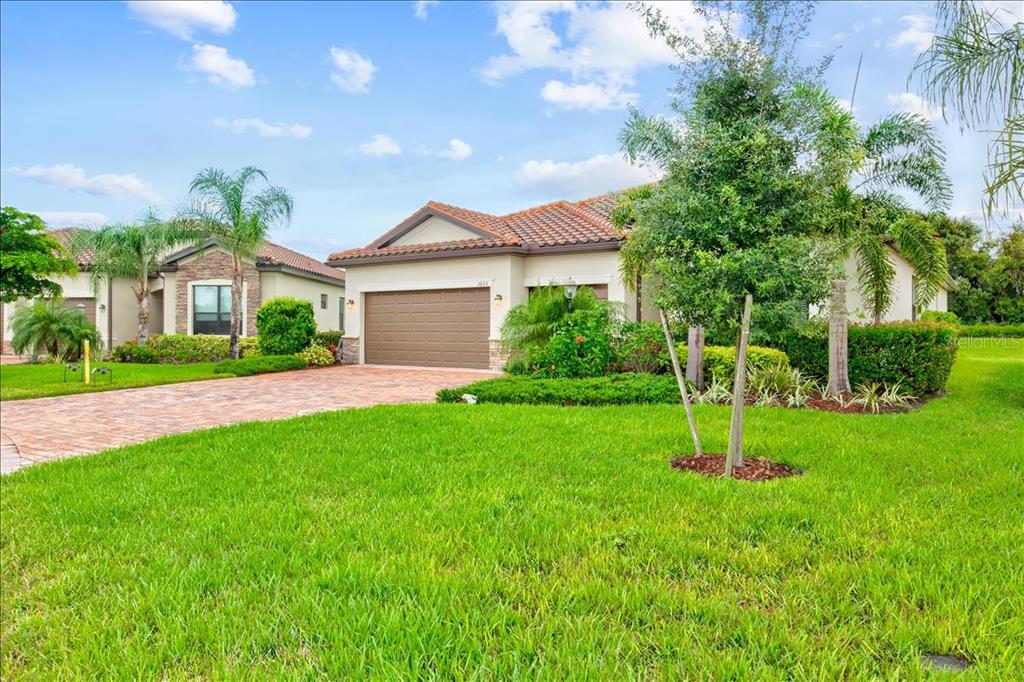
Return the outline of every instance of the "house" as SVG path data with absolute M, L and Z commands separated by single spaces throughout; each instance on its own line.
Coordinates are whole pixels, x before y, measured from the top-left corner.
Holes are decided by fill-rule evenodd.
M 485 368 L 498 369 L 503 364 L 499 346 L 500 329 L 509 308 L 526 300 L 532 287 L 571 282 L 592 287 L 599 297 L 622 303 L 628 319 L 655 320 L 657 315 L 645 297 L 643 283 L 629 288 L 620 277 L 618 251 L 623 238 L 609 220 L 616 195 L 605 194 L 577 201 L 559 201 L 500 216 L 431 201 L 365 247 L 332 253 L 327 264 L 346 270 L 347 308 L 343 351 L 346 361 L 355 363 Z M 893 251 L 897 272 L 897 295 L 886 319 L 912 319 L 912 268 Z M 853 285 L 849 309 L 857 310 L 861 303 Z M 945 291 L 932 305 L 945 310 Z
M 230 312 L 231 256 L 212 240 L 200 245 L 181 249 L 169 254 L 151 278 L 149 333 L 228 334 Z M 245 263 L 244 271 L 242 323 L 245 335 L 256 335 L 256 312 L 264 301 L 284 295 L 312 302 L 318 331 L 333 331 L 343 329 L 345 309 L 345 273 L 310 257 L 274 243 L 266 242 L 254 261 Z M 89 278 L 94 256 L 88 251 L 78 254 L 79 275 L 57 279 L 63 289 L 65 305 L 82 311 L 96 326 L 104 346 L 109 348 L 136 338 L 138 327 L 138 305 L 131 280 L 119 278 L 107 279 L 95 291 Z M 1 325 L 3 353 L 11 353 L 9 323 L 17 302 L 3 305 Z M 51 235 L 69 248 L 76 228 L 50 230 Z

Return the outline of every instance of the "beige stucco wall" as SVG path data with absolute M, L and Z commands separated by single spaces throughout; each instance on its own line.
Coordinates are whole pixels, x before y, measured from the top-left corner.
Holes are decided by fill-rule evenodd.
M 636 319 L 636 294 L 628 291 L 619 273 L 618 251 L 599 251 L 586 253 L 573 253 L 526 257 L 524 266 L 524 287 L 543 286 L 549 284 L 561 284 L 570 279 L 579 284 L 608 284 L 608 300 L 624 304 L 624 312 L 628 320 Z
M 344 302 L 345 288 L 343 284 L 335 285 L 303 278 L 283 272 L 262 272 L 261 277 L 262 302 L 279 297 L 291 297 L 312 302 L 318 331 L 339 331 L 339 304 Z M 327 294 L 327 309 L 321 309 L 321 294 Z
M 476 238 L 480 238 L 480 235 L 436 216 L 431 216 L 411 230 L 394 241 L 391 245 L 402 245 L 432 243 Z
M 885 322 L 910 320 L 914 319 L 913 302 L 914 267 L 894 250 L 888 248 L 888 257 L 894 268 L 893 293 L 892 304 L 883 317 Z M 870 317 L 866 310 L 865 302 L 866 298 L 862 295 L 857 274 L 856 260 L 854 256 L 849 256 L 844 263 L 844 269 L 849 283 L 847 299 L 847 307 L 853 320 L 868 321 Z M 925 308 L 929 310 L 947 311 L 947 293 L 945 289 L 941 289 L 936 297 Z

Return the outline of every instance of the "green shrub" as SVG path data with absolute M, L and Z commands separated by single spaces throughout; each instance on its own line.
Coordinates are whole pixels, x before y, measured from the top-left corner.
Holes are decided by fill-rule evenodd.
M 443 389 L 437 392 L 437 402 L 461 402 L 463 394 L 475 395 L 477 402 L 530 404 L 581 405 L 606 405 L 652 403 L 678 403 L 680 399 L 679 391 L 673 376 L 638 373 L 631 373 L 579 379 L 551 379 L 523 376 L 506 376 L 485 380 L 453 389 Z
M 623 325 L 622 332 L 615 349 L 617 366 L 621 371 L 630 372 L 663 373 L 671 371 L 671 360 L 663 329 L 660 324 L 647 322 L 628 322 Z
M 124 362 L 144 364 L 149 364 L 156 363 L 158 359 L 156 351 L 148 345 L 141 345 L 133 341 L 128 341 L 121 345 L 114 348 L 111 354 L 111 360 L 118 362 Z
M 600 307 L 573 311 L 556 324 L 554 333 L 536 357 L 536 370 L 539 375 L 554 378 L 576 378 L 601 376 L 606 372 L 614 357 L 612 346 L 612 330 L 607 309 Z
M 158 362 L 179 364 L 203 362 L 216 362 L 227 357 L 229 353 L 229 338 L 225 336 L 204 335 L 168 334 L 150 336 L 147 340 L 146 345 L 154 350 Z
M 732 385 L 735 374 L 735 366 L 736 348 L 729 346 L 704 346 L 704 373 L 707 380 L 718 378 L 727 382 Z M 777 349 L 758 346 L 748 345 L 747 352 L 748 367 L 759 368 L 765 368 L 778 365 L 787 369 L 790 365 L 790 360 L 785 353 Z M 685 367 L 688 355 L 687 343 L 678 343 L 677 351 L 681 365 Z
M 526 302 L 515 305 L 509 309 L 501 328 L 501 348 L 510 360 L 523 361 L 532 370 L 538 366 L 541 355 L 558 327 L 564 319 L 574 312 L 579 313 L 592 310 L 601 310 L 611 320 L 611 306 L 605 301 L 598 300 L 590 287 L 580 286 L 572 304 L 565 298 L 563 286 L 550 285 L 533 289 Z
M 959 330 L 961 337 L 978 338 L 994 337 L 997 338 L 1024 338 L 1024 324 L 999 324 L 992 323 L 986 324 L 960 325 Z
M 960 325 L 960 319 L 955 313 L 942 311 L 924 311 L 921 316 L 921 321 L 937 322 L 956 325 Z
M 316 332 L 316 325 L 311 302 L 292 298 L 282 297 L 272 299 L 264 303 L 257 313 L 258 345 L 260 352 L 264 355 L 291 355 L 302 351 L 310 345 Z
M 341 346 L 344 332 L 340 331 L 329 331 L 327 332 L 317 332 L 313 338 L 313 344 L 321 346 L 326 348 L 332 346 L 337 347 Z
M 333 352 L 322 346 L 314 344 L 297 354 L 298 357 L 302 358 L 307 365 L 319 367 L 333 365 L 335 362 L 335 356 Z
M 257 374 L 280 372 L 305 368 L 307 364 L 303 359 L 295 355 L 263 356 L 239 359 L 231 359 L 223 360 L 216 364 L 213 371 L 217 374 L 231 374 L 237 376 L 249 376 Z
M 262 354 L 259 349 L 259 345 L 258 337 L 247 337 L 239 337 L 239 345 L 240 357 L 244 358 L 261 356 Z
M 848 332 L 849 378 L 852 385 L 877 383 L 894 386 L 898 381 L 904 389 L 917 396 L 924 396 L 943 390 L 956 357 L 958 334 L 957 329 L 949 325 L 931 322 L 901 322 L 872 325 L 851 325 Z M 812 377 L 826 379 L 828 371 L 828 350 L 827 327 L 821 323 L 808 325 L 781 335 L 776 342 L 789 356 L 791 364 Z

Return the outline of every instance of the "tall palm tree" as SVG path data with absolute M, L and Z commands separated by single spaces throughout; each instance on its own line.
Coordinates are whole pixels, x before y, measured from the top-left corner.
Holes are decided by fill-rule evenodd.
M 874 323 L 879 323 L 893 300 L 894 268 L 888 256 L 891 245 L 915 268 L 914 293 L 918 307 L 923 307 L 934 298 L 947 276 L 945 249 L 928 222 L 910 211 L 902 194 L 916 194 L 932 211 L 948 207 L 953 188 L 944 168 L 944 152 L 934 128 L 922 117 L 904 113 L 890 114 L 862 132 L 852 113 L 840 106 L 839 102 L 819 86 L 801 86 L 794 95 L 802 101 L 811 140 L 809 147 L 816 157 L 815 173 L 824 190 L 828 219 L 822 230 L 836 242 L 837 252 L 844 260 L 852 255 L 856 262 L 860 291 Z M 838 394 L 850 392 L 847 365 L 845 283 L 834 282 L 831 305 L 829 393 Z
M 138 319 L 137 340 L 143 344 L 149 335 L 148 326 L 150 315 L 150 277 L 155 274 L 163 259 L 174 246 L 194 238 L 193 234 L 176 223 L 162 221 L 154 210 L 149 209 L 138 223 L 108 224 L 95 231 L 84 230 L 77 233 L 72 243 L 73 251 L 80 252 L 87 249 L 93 252 L 94 265 L 90 272 L 90 279 L 94 290 L 98 290 L 104 280 L 119 277 L 133 280 L 132 290 L 138 305 Z
M 177 222 L 184 227 L 214 240 L 232 256 L 232 269 L 230 340 L 230 356 L 238 359 L 242 317 L 241 310 L 244 275 L 243 262 L 254 260 L 272 227 L 289 222 L 293 209 L 293 199 L 285 189 L 270 184 L 265 171 L 250 165 L 233 174 L 212 168 L 203 169 L 190 184 L 191 202 L 178 213 Z M 265 186 L 258 190 L 257 183 L 262 181 Z
M 1015 21 L 1007 8 L 991 8 L 971 0 L 945 0 L 935 3 L 938 26 L 932 45 L 917 60 L 910 78 L 917 77 L 923 94 L 944 112 L 954 111 L 962 126 L 973 129 L 988 129 L 997 134 L 989 149 L 989 169 L 986 179 L 987 210 L 991 214 L 1000 196 L 1009 204 L 1024 202 L 1024 21 Z

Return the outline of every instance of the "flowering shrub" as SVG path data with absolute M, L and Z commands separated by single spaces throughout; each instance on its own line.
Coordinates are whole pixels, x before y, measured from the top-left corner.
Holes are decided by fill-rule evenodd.
M 594 309 L 574 311 L 559 321 L 550 339 L 536 359 L 537 373 L 546 377 L 569 378 L 592 377 L 604 375 L 614 358 L 612 343 L 612 328 L 607 310 L 599 307 Z
M 313 344 L 296 355 L 304 360 L 307 365 L 312 366 L 328 366 L 334 364 L 335 360 L 335 354 L 323 346 Z

